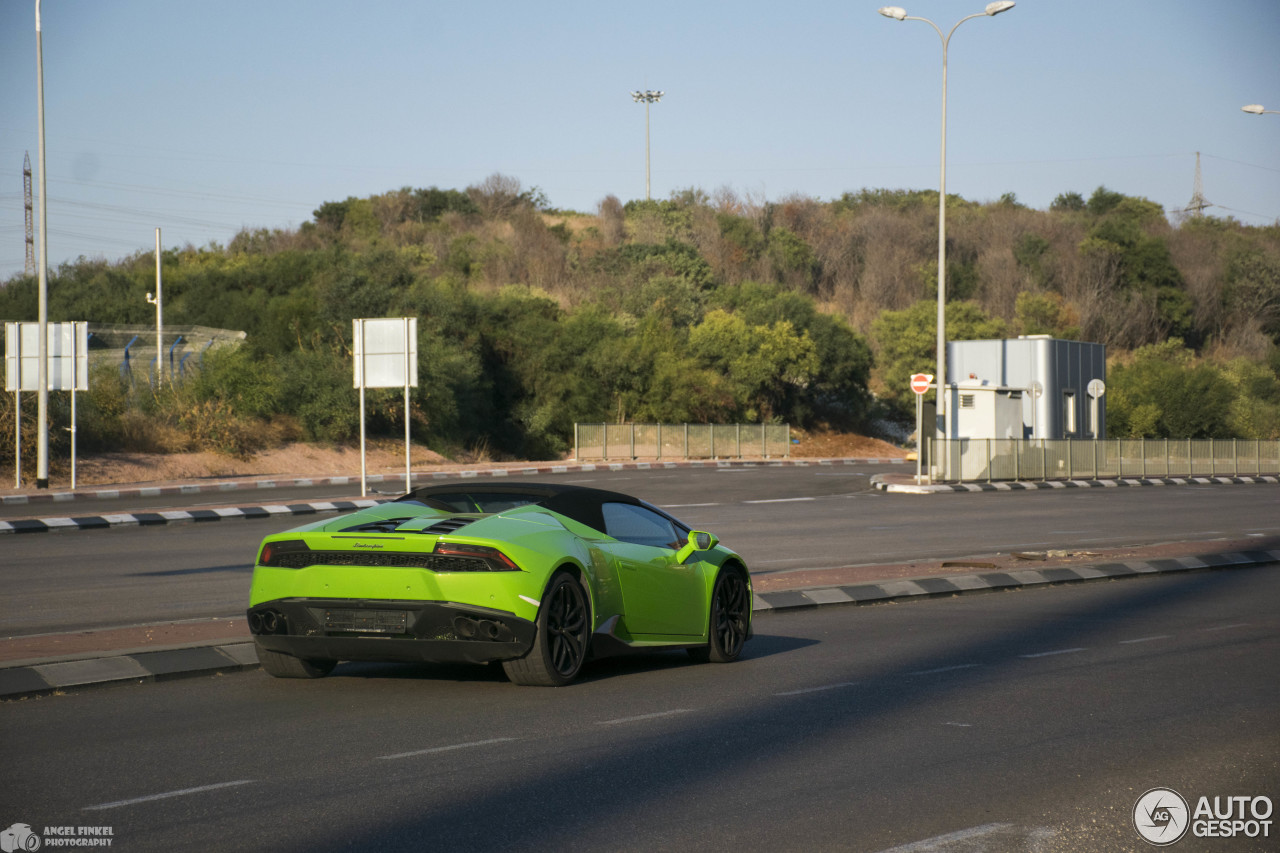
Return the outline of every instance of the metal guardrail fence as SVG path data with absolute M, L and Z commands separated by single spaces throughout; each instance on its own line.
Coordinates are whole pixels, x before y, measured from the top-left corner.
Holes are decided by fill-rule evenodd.
M 1280 441 L 1231 439 L 1179 440 L 1170 439 L 1102 440 L 931 439 L 934 460 L 945 460 L 946 474 L 934 480 L 961 481 L 1030 480 L 1261 475 L 1280 475 Z
M 791 445 L 789 424 L 574 424 L 574 459 L 651 458 L 658 459 L 773 457 L 789 457 Z

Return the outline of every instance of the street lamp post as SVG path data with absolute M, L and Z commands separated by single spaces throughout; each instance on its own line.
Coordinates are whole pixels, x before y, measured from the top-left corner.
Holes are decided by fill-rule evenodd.
M 157 227 L 155 231 L 155 237 L 156 289 L 154 294 L 146 293 L 146 301 L 156 306 L 156 343 L 157 351 L 156 362 L 155 385 L 157 392 L 163 385 L 163 313 L 162 280 L 161 228 Z
M 37 480 L 36 489 L 47 489 L 49 485 L 48 384 L 48 328 L 47 271 L 48 267 L 44 95 L 42 47 L 41 2 L 36 0 L 35 11 L 37 78 L 37 92 L 39 203 L 38 314 L 37 380 L 38 386 Z
M 1280 114 L 1280 111 L 1264 109 L 1263 105 L 1255 104 L 1244 106 L 1241 108 L 1244 112 L 1257 115 L 1266 114 Z
M 946 402 L 946 348 L 945 333 L 946 271 L 946 170 L 947 104 L 947 55 L 950 38 L 961 24 L 973 18 L 996 15 L 1015 7 L 1013 0 L 996 0 L 987 4 L 984 12 L 966 16 L 956 23 L 946 35 L 934 22 L 927 18 L 910 16 L 900 7 L 885 7 L 878 10 L 880 14 L 899 21 L 908 20 L 924 21 L 934 28 L 942 41 L 943 54 L 942 83 L 940 177 L 938 255 L 937 334 L 937 407 L 943 440 L 949 438 L 948 419 L 950 406 Z M 944 454 L 943 477 L 947 473 Z
M 651 199 L 650 182 L 650 136 L 649 105 L 660 101 L 665 93 L 663 91 L 645 90 L 643 91 L 633 91 L 631 95 L 635 103 L 644 102 L 646 110 L 646 152 L 645 156 L 646 168 L 646 200 Z

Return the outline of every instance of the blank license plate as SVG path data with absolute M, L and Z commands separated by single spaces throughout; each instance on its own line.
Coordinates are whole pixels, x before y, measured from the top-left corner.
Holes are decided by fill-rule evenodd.
M 410 615 L 409 611 L 384 610 L 325 610 L 325 631 L 338 631 L 385 634 L 407 634 Z

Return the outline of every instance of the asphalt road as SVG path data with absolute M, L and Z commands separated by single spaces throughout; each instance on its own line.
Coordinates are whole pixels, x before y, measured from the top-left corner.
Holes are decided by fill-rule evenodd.
M 832 608 L 762 617 L 743 660 L 731 665 L 694 665 L 678 652 L 590 663 L 585 681 L 563 689 L 515 688 L 494 668 L 345 664 L 326 680 L 277 681 L 260 672 L 96 690 L 0 704 L 6 771 L 0 784 L 0 824 L 109 828 L 115 849 L 135 851 L 490 850 L 782 850 L 903 851 L 1146 850 L 1130 823 L 1134 802 L 1151 787 L 1168 786 L 1188 797 L 1280 794 L 1280 573 L 1254 569 L 860 608 Z M 1274 825 L 1268 841 L 1184 838 L 1176 851 L 1276 850 Z
M 1258 548 L 1280 548 L 1280 489 L 1267 485 L 1233 486 L 1223 485 L 1069 490 L 924 496 L 889 494 L 869 489 L 870 468 L 750 468 L 601 472 L 539 477 L 630 492 L 666 508 L 696 528 L 709 530 L 744 555 L 755 575 L 799 569 L 951 558 L 1016 550 L 1060 548 L 1082 550 L 1172 541 L 1256 538 Z M 246 604 L 253 557 L 262 536 L 303 523 L 306 519 L 239 520 L 155 527 L 0 536 L 0 574 L 7 594 L 0 598 L 0 633 L 10 636 L 239 614 Z

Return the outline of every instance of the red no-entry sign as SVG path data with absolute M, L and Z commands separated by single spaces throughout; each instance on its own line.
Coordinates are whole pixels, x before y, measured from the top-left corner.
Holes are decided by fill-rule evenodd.
M 934 378 L 931 374 L 918 373 L 911 376 L 911 390 L 918 395 L 923 395 L 929 388 Z

